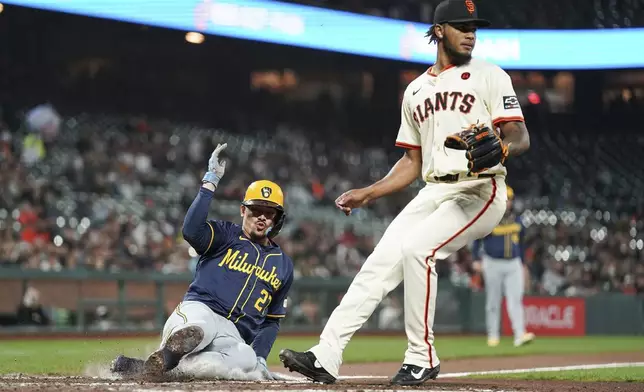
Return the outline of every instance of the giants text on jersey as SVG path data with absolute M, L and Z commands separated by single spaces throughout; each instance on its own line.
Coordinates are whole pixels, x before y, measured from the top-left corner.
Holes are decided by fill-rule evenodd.
M 480 123 L 496 127 L 503 122 L 512 121 L 524 121 L 523 114 L 509 75 L 497 65 L 473 58 L 467 65 L 446 67 L 438 76 L 429 70 L 411 82 L 404 93 L 401 111 L 401 124 L 396 141 L 397 146 L 414 149 L 421 149 L 423 161 L 422 170 L 423 178 L 430 182 L 434 176 L 443 176 L 449 174 L 468 174 L 465 152 L 446 148 L 443 144 L 447 136 L 461 131 L 473 124 Z M 486 172 L 506 175 L 506 168 L 501 163 Z

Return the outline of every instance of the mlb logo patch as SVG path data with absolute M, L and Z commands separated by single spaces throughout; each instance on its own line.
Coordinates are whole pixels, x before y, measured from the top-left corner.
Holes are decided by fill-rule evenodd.
M 262 197 L 267 198 L 269 198 L 272 193 L 272 189 L 269 187 L 263 187 L 261 190 Z
M 503 96 L 503 103 L 504 109 L 516 109 L 520 108 L 520 104 L 518 98 L 515 96 Z

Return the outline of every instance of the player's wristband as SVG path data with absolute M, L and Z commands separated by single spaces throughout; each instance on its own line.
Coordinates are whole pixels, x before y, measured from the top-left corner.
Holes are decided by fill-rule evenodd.
M 213 172 L 208 171 L 210 172 L 206 172 L 202 180 L 202 182 L 207 182 L 213 184 L 217 189 L 220 178 Z

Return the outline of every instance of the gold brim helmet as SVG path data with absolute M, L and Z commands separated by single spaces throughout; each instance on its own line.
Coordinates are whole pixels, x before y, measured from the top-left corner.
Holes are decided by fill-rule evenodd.
M 508 200 L 513 200 L 514 198 L 514 190 L 509 186 L 507 186 L 507 196 Z
M 266 180 L 261 180 L 251 183 L 247 189 L 241 205 L 248 206 L 259 205 L 274 208 L 277 210 L 273 226 L 268 229 L 267 237 L 272 238 L 278 235 L 282 228 L 286 217 L 284 206 L 284 197 L 282 189 L 274 182 Z

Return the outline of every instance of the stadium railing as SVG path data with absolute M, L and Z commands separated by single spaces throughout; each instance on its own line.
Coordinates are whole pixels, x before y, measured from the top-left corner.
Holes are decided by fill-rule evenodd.
M 23 296 L 28 287 L 40 291 L 40 303 L 53 322 L 46 326 L 22 325 L 8 322 L 0 328 L 0 334 L 19 334 L 113 332 L 159 332 L 166 318 L 181 300 L 192 276 L 155 273 L 110 273 L 87 271 L 71 271 L 49 272 L 8 268 L 1 268 L 0 273 L 0 312 L 3 321 L 10 320 L 23 300 Z M 542 335 L 644 334 L 644 297 L 613 293 L 602 293 L 586 297 L 540 296 L 528 296 L 524 299 L 527 327 Z M 289 301 L 289 316 L 284 320 L 282 332 L 318 333 L 350 284 L 351 278 L 324 279 L 302 278 L 294 282 Z M 480 334 L 485 332 L 485 294 L 465 287 L 458 287 L 445 280 L 440 280 L 434 331 L 445 334 Z M 403 333 L 404 329 L 398 321 L 402 320 L 403 291 L 401 286 L 392 292 L 363 327 L 362 332 L 385 333 Z M 508 317 L 503 310 L 503 332 L 509 333 Z

